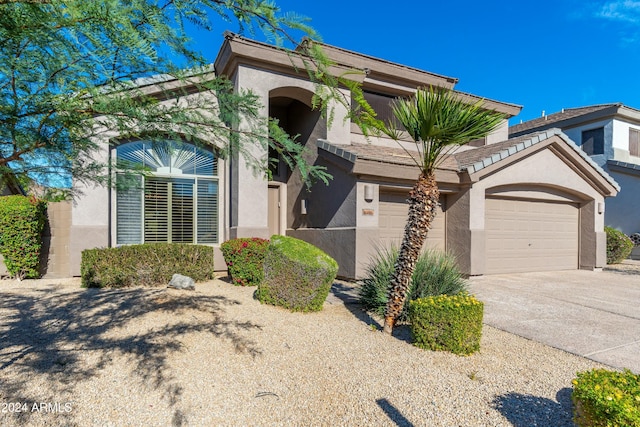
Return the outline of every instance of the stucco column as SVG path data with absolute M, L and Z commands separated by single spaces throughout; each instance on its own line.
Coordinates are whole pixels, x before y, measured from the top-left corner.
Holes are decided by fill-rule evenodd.
M 379 194 L 380 188 L 378 184 L 371 182 L 360 182 L 356 184 L 357 197 L 356 202 L 356 238 L 355 242 L 356 252 L 354 278 L 360 278 L 364 277 L 366 268 L 373 256 L 377 253 L 378 249 L 377 242 L 379 242 Z
M 235 153 L 229 163 L 230 167 L 231 188 L 229 198 L 231 213 L 230 217 L 231 221 L 228 238 L 249 237 L 269 238 L 268 219 L 268 182 L 263 170 L 254 170 L 242 155 Z M 257 116 L 262 118 L 264 127 L 258 130 L 268 134 L 267 120 L 268 114 L 268 91 L 261 88 L 258 84 L 259 80 L 253 74 L 252 70 L 240 67 L 237 72 L 235 83 L 235 88 L 249 89 L 258 96 L 260 107 Z M 253 144 L 246 142 L 244 148 L 250 157 L 264 162 L 265 168 L 268 157 L 267 148 L 258 143 Z M 243 120 L 237 125 L 239 130 L 251 131 L 251 125 Z
M 110 246 L 111 191 L 108 187 L 96 184 L 85 184 L 74 180 L 73 187 L 83 196 L 77 198 L 71 206 L 71 224 L 69 238 L 69 256 L 70 274 L 74 276 L 80 276 L 81 255 L 83 250 Z M 107 164 L 110 153 L 109 138 L 114 137 L 114 133 L 108 133 L 99 141 L 100 149 L 93 153 L 95 161 Z
M 458 193 L 447 195 L 447 250 L 456 256 L 461 272 L 467 275 L 480 275 L 485 273 L 486 265 L 485 253 L 486 237 L 484 215 L 484 190 L 479 190 L 468 188 Z
M 580 207 L 580 245 L 579 268 L 590 270 L 606 266 L 606 233 L 596 230 L 603 230 L 604 224 L 604 212 L 598 210 L 599 204 L 604 210 L 604 200 L 593 200 L 586 203 Z
M 351 124 L 350 120 L 345 120 L 348 113 L 347 107 L 337 101 L 333 101 L 329 107 L 329 110 L 332 114 L 331 123 L 328 123 L 327 130 L 327 135 L 326 139 L 333 144 L 351 144 Z M 347 105 L 350 105 L 351 100 L 350 91 L 343 89 L 339 89 Z

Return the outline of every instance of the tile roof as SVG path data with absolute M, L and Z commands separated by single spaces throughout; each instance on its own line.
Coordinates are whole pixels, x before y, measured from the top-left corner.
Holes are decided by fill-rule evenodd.
M 554 136 L 558 136 L 581 157 L 619 191 L 620 187 L 615 181 L 566 135 L 558 127 L 542 131 L 520 136 L 496 143 L 448 155 L 439 165 L 438 169 L 460 172 L 465 170 L 471 175 L 487 167 Z M 325 140 L 318 140 L 318 148 L 325 150 L 354 163 L 359 159 L 406 166 L 414 166 L 415 163 L 409 154 L 401 148 L 397 148 L 370 144 L 334 145 Z
M 593 113 L 603 112 L 610 109 L 613 112 L 624 105 L 620 103 L 610 103 L 608 104 L 602 104 L 583 107 L 563 109 L 561 112 L 557 112 L 518 124 L 509 127 L 509 134 L 514 135 L 526 133 L 533 131 L 539 128 L 562 127 L 557 125 L 567 120 L 577 117 Z
M 534 135 L 527 135 L 484 146 L 471 150 L 464 151 L 454 154 L 461 170 L 467 169 L 471 173 L 476 172 L 500 160 L 504 159 L 517 152 L 522 150 L 551 136 L 547 136 L 547 132 L 541 132 Z
M 622 172 L 629 174 L 636 175 L 640 175 L 640 165 L 616 160 L 608 160 L 607 165 L 610 170 Z
M 354 143 L 340 148 L 361 159 L 405 166 L 417 166 L 412 157 L 419 158 L 419 152 L 412 150 L 408 152 L 399 147 L 391 147 L 368 144 L 362 144 Z M 452 156 L 447 156 L 440 165 L 439 169 L 458 171 L 458 164 Z

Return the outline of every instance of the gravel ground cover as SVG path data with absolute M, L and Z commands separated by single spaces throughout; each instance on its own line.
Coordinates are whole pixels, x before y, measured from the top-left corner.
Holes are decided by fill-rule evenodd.
M 262 305 L 252 298 L 255 288 L 235 287 L 220 279 L 196 285 L 196 291 L 141 288 L 114 290 L 80 289 L 78 280 L 0 281 L 0 425 L 67 426 L 338 426 L 571 426 L 571 381 L 577 372 L 602 365 L 484 325 L 481 352 L 467 357 L 418 349 L 410 344 L 406 327 L 397 327 L 394 338 L 379 332 L 379 322 L 364 313 L 354 300 L 353 284 L 336 283 L 321 313 L 302 314 Z

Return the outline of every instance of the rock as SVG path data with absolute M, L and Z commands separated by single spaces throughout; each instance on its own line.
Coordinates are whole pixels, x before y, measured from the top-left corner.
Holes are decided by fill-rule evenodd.
M 190 277 L 177 274 L 173 274 L 171 281 L 169 282 L 168 287 L 179 289 L 195 290 L 195 284 L 194 280 Z

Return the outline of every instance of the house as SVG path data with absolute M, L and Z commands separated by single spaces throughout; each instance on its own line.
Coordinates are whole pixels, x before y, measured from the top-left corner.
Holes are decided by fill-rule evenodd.
M 257 175 L 239 158 L 218 159 L 215 148 L 197 147 L 186 144 L 169 159 L 161 146 L 152 147 L 143 140 L 117 141 L 117 134 L 101 142 L 104 147 L 103 156 L 142 162 L 156 171 L 143 180 L 145 191 L 122 191 L 101 187 L 82 187 L 83 196 L 71 206 L 69 244 L 69 275 L 78 275 L 82 249 L 155 241 L 178 241 L 217 245 L 230 238 L 284 234 L 308 241 L 329 253 L 340 264 L 339 277 L 360 278 L 367 262 L 378 246 L 401 240 L 407 213 L 406 197 L 418 174 L 406 153 L 396 142 L 383 138 L 366 138 L 358 127 L 343 119 L 347 112 L 338 104 L 332 127 L 311 105 L 314 84 L 294 66 L 286 52 L 269 45 L 228 33 L 214 64 L 216 74 L 228 76 L 237 89 L 251 90 L 262 100 L 262 115 L 278 118 L 282 127 L 309 148 L 309 162 L 325 166 L 333 178 L 329 185 L 316 184 L 307 192 L 297 171 L 288 170 L 283 161 L 272 170 L 272 181 Z M 571 269 L 595 269 L 605 265 L 604 198 L 616 195 L 619 188 L 613 179 L 559 130 L 543 131 L 509 139 L 506 121 L 483 140 L 476 141 L 445 160 L 435 174 L 441 189 L 441 206 L 426 245 L 454 252 L 464 273 L 474 275 L 527 271 Z M 436 85 L 453 89 L 458 80 L 323 44 L 324 52 L 336 63 L 336 70 L 359 70 L 351 76 L 361 82 L 367 99 L 383 119 L 390 114 L 389 102 L 396 97 L 412 95 L 418 87 Z M 510 117 L 518 115 L 521 106 L 485 99 L 485 105 Z M 473 103 L 482 98 L 469 94 L 457 94 Z M 222 256 L 218 250 L 214 265 L 225 268 Z M 257 156 L 267 154 L 253 147 Z
M 618 229 L 628 235 L 640 232 L 640 216 L 633 213 L 640 211 L 640 110 L 628 107 L 619 103 L 613 103 L 566 109 L 509 127 L 509 133 L 511 137 L 552 128 L 558 128 L 579 145 L 586 154 L 620 184 L 621 189 L 617 197 L 606 200 L 605 225 Z

